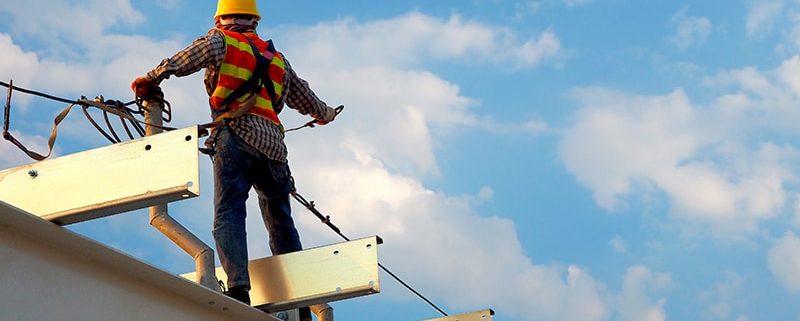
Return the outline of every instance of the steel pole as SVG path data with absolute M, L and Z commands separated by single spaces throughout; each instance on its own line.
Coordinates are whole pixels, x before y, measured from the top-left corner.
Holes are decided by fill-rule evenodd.
M 207 245 L 169 215 L 167 204 L 161 204 L 150 207 L 150 224 L 171 240 L 188 254 L 194 258 L 196 267 L 197 283 L 218 292 L 220 291 L 219 285 L 215 274 L 214 255 L 212 248 Z M 162 97 L 156 97 L 152 99 L 146 99 L 143 104 L 144 108 L 144 117 L 146 124 L 145 130 L 146 136 L 154 135 L 164 131 L 157 126 L 163 126 L 163 110 Z

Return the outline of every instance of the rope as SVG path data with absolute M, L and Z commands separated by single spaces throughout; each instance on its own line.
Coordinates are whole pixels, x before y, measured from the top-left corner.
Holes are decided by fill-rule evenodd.
M 305 207 L 318 218 L 321 222 L 327 226 L 346 241 L 351 241 L 348 237 L 344 235 L 338 227 L 331 222 L 330 216 L 324 215 L 317 210 L 313 201 L 308 201 L 293 188 L 291 194 L 295 200 Z M 400 278 L 379 262 L 379 267 L 411 292 L 424 301 L 444 316 L 447 318 L 448 314 L 431 301 Z

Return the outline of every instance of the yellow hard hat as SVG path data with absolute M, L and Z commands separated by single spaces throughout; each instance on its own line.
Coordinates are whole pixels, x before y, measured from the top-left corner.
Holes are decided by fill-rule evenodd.
M 215 16 L 215 20 L 224 15 L 238 14 L 242 14 L 253 15 L 259 19 L 261 18 L 256 5 L 256 0 L 219 0 Z

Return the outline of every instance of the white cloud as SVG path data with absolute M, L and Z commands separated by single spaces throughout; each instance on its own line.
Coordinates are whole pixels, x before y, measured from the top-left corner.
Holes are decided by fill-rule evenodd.
M 778 77 L 780 81 L 788 87 L 795 96 L 800 97 L 800 77 L 796 76 L 800 73 L 800 56 L 796 55 L 783 62 L 777 70 Z
M 668 95 L 649 97 L 633 97 L 603 89 L 590 88 L 577 91 L 575 95 L 584 106 L 575 116 L 575 121 L 565 132 L 560 147 L 560 153 L 567 167 L 579 180 L 593 191 L 598 205 L 613 210 L 625 205 L 624 198 L 648 192 L 653 188 L 664 193 L 670 203 L 672 217 L 690 222 L 710 224 L 717 236 L 734 236 L 743 231 L 754 232 L 759 222 L 776 216 L 786 200 L 785 182 L 795 180 L 789 165 L 800 156 L 794 146 L 779 146 L 769 142 L 757 142 L 753 148 L 747 148 L 741 130 L 749 130 L 747 112 L 724 109 L 695 107 L 681 89 Z
M 471 21 L 464 21 L 459 15 L 453 15 L 446 20 L 418 13 L 409 13 L 392 19 L 360 23 L 352 19 L 343 19 L 330 24 L 321 24 L 311 28 L 298 29 L 291 26 L 277 32 L 283 40 L 278 42 L 293 61 L 303 61 L 297 66 L 330 66 L 338 68 L 365 67 L 379 65 L 412 66 L 431 59 L 460 59 L 467 63 L 478 61 L 500 64 L 510 63 L 518 67 L 531 67 L 541 64 L 544 60 L 558 57 L 561 52 L 560 40 L 552 30 L 545 30 L 536 38 L 520 40 L 518 35 L 506 28 L 487 25 Z M 287 39 L 317 39 L 307 43 L 294 42 Z M 345 45 L 349 50 L 338 50 Z
M 743 286 L 743 278 L 734 272 L 728 271 L 724 273 L 724 279 L 717 283 L 709 290 L 700 292 L 697 298 L 707 308 L 704 313 L 709 320 L 728 320 L 735 314 L 738 307 L 743 306 L 743 300 L 739 297 L 744 289 Z M 735 320 L 747 320 L 746 315 L 738 314 Z
M 785 2 L 784 0 L 760 0 L 758 1 L 751 1 L 745 21 L 746 33 L 748 37 L 758 36 L 771 31 L 778 16 L 782 15 Z
M 650 293 L 659 291 L 671 285 L 672 282 L 669 274 L 654 272 L 643 266 L 635 266 L 629 268 L 624 278 L 622 291 L 617 297 L 616 301 L 618 312 L 622 321 L 666 321 L 667 317 L 664 308 L 667 299 L 659 299 L 655 300 L 650 298 Z
M 140 12 L 133 8 L 129 0 L 97 0 L 79 1 L 73 0 L 65 1 L 33 0 L 35 1 L 7 2 L 0 3 L 0 13 L 8 13 L 10 17 L 11 34 L 32 35 L 46 41 L 51 41 L 67 39 L 72 43 L 78 43 L 84 41 L 89 41 L 103 34 L 106 29 L 120 23 L 132 25 L 146 21 L 144 15 Z M 58 37 L 61 35 L 72 35 L 69 37 Z
M 348 18 L 307 28 L 286 27 L 274 33 L 282 38 L 276 40 L 301 77 L 307 78 L 317 93 L 331 105 L 345 104 L 347 108 L 331 131 L 342 131 L 342 140 L 363 150 L 385 163 L 388 167 L 403 173 L 439 175 L 434 153 L 438 145 L 431 136 L 436 129 L 465 126 L 498 132 L 523 132 L 538 133 L 547 130 L 547 123 L 534 119 L 522 124 L 504 124 L 488 119 L 480 119 L 469 111 L 480 102 L 461 94 L 458 86 L 426 71 L 415 69 L 426 60 L 447 58 L 464 59 L 464 63 L 473 63 L 474 59 L 493 59 L 499 54 L 521 66 L 539 64 L 558 41 L 553 32 L 545 31 L 538 39 L 522 42 L 516 41 L 517 36 L 503 28 L 463 21 L 458 15 L 445 20 L 417 13 L 410 13 L 392 19 L 360 23 Z M 300 123 L 286 115 L 285 123 Z M 346 44 L 349 50 L 334 50 Z M 353 83 L 359 79 L 370 79 L 366 82 Z
M 775 242 L 768 252 L 768 265 L 769 269 L 775 278 L 783 287 L 792 292 L 800 291 L 800 254 L 800 239 L 791 232 L 787 232 L 783 237 Z
M 676 32 L 670 39 L 671 42 L 680 49 L 685 49 L 691 46 L 705 43 L 712 31 L 713 26 L 709 19 L 705 17 L 688 16 L 686 12 L 689 8 L 685 8 L 676 14 L 669 20 L 676 25 Z
M 619 235 L 615 235 L 608 243 L 616 253 L 623 253 L 627 252 L 627 246 L 625 240 Z
M 792 222 L 793 227 L 798 228 L 800 228 L 800 194 L 796 194 L 798 195 L 795 195 L 795 203 Z

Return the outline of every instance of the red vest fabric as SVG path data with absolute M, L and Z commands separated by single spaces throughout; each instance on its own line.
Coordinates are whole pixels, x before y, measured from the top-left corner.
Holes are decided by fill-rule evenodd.
M 283 92 L 283 80 L 285 73 L 285 62 L 282 54 L 276 51 L 272 53 L 267 51 L 269 44 L 261 39 L 254 33 L 241 33 L 219 29 L 224 33 L 226 48 L 226 54 L 220 68 L 216 87 L 210 97 L 211 108 L 217 113 L 235 112 L 239 107 L 250 95 L 246 94 L 234 100 L 226 106 L 222 106 L 223 101 L 235 90 L 251 77 L 256 66 L 256 59 L 248 39 L 255 45 L 258 50 L 268 58 L 273 56 L 267 70 L 275 90 L 275 101 L 279 100 Z M 282 125 L 272 104 L 268 91 L 263 86 L 258 93 L 255 105 L 246 112 L 249 114 L 253 114 L 269 120 L 279 126 Z

